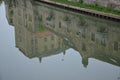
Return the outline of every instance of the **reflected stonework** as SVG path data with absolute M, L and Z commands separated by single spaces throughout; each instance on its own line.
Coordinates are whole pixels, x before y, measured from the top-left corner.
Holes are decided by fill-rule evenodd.
M 14 25 L 15 27 L 15 31 L 16 47 L 18 47 L 28 58 L 38 57 L 41 63 L 42 58 L 47 56 L 59 54 L 61 52 L 65 52 L 66 49 L 72 48 L 77 51 L 79 52 L 82 57 L 82 62 L 85 68 L 86 67 L 87 67 L 89 59 L 90 58 L 94 58 L 98 60 L 112 64 L 118 66 L 120 66 L 120 28 L 120 24 L 115 22 L 103 20 L 80 14 L 75 13 L 50 6 L 36 1 L 28 0 L 14 0 L 10 1 L 5 1 L 6 9 L 6 14 L 9 24 Z M 14 3 L 11 5 L 9 5 L 9 2 Z

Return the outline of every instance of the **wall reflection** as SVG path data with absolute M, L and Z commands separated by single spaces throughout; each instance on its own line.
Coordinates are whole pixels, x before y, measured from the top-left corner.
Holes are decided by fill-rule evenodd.
M 42 58 L 45 57 L 58 54 L 62 51 L 65 55 L 65 50 L 72 48 L 77 51 L 79 52 L 82 57 L 82 62 L 85 68 L 86 67 L 87 67 L 89 59 L 90 58 L 94 58 L 120 67 L 120 23 L 99 19 L 92 17 L 64 10 L 51 6 L 32 0 L 10 0 L 12 1 L 5 0 L 6 10 L 6 14 L 8 21 L 10 25 L 14 25 L 15 29 L 15 31 L 16 47 L 21 51 L 28 57 L 31 58 L 38 57 L 41 63 Z

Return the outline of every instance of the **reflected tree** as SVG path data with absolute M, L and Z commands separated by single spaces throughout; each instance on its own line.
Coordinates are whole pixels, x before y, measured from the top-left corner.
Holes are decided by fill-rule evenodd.
M 2 0 L 0 0 L 0 6 L 2 4 Z

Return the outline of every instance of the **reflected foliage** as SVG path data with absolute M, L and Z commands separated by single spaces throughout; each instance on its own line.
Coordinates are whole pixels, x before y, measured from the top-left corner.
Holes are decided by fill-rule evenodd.
M 2 4 L 2 0 L 0 0 L 0 6 Z

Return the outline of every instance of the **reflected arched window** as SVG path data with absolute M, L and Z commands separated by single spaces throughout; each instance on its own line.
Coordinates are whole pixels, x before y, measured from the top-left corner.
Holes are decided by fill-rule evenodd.
M 114 50 L 117 51 L 119 50 L 119 43 L 116 41 L 114 41 Z

